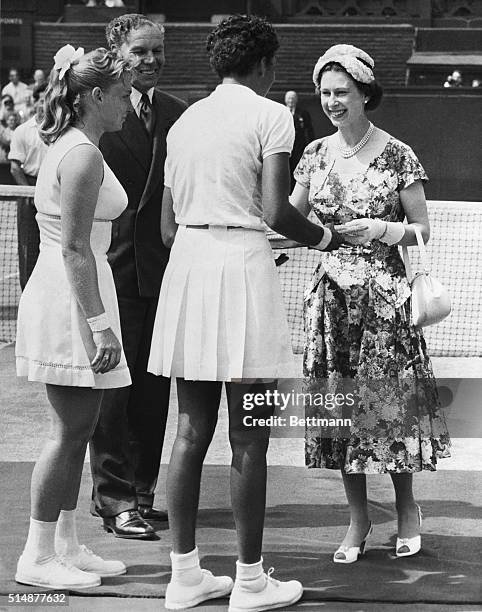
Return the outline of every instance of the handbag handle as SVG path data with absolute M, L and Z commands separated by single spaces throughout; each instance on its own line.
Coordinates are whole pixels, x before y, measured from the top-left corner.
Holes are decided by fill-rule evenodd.
M 414 225 L 414 230 L 417 241 L 422 267 L 425 274 L 429 274 L 430 272 L 426 248 L 420 231 L 418 227 Z M 407 280 L 411 284 L 413 277 L 407 246 L 403 244 L 402 249 L 402 256 L 405 267 Z

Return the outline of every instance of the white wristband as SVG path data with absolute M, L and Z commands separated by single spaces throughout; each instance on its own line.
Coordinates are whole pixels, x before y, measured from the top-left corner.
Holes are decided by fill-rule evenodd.
M 322 239 L 318 244 L 312 246 L 312 248 L 323 251 L 328 246 L 332 239 L 332 233 L 330 229 L 328 227 L 324 226 L 323 228 L 324 232 Z
M 380 237 L 379 240 L 389 245 L 393 245 L 399 242 L 404 237 L 405 231 L 404 224 L 401 222 L 386 222 L 386 228 L 384 232 Z
M 93 317 L 87 318 L 87 322 L 92 332 L 100 332 L 105 330 L 109 328 L 110 326 L 109 320 L 107 314 L 105 312 Z

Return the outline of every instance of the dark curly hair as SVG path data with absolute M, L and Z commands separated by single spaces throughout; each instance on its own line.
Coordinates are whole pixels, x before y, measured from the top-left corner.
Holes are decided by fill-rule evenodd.
M 349 76 L 355 84 L 357 88 L 361 93 L 369 98 L 367 103 L 365 105 L 365 109 L 368 111 L 375 110 L 380 105 L 383 95 L 383 89 L 379 82 L 375 80 L 370 83 L 363 83 L 353 78 L 342 65 L 336 62 L 331 62 L 324 66 L 319 75 L 316 89 L 316 93 L 320 93 L 320 86 L 322 74 L 325 72 L 333 70 L 334 71 L 343 72 Z
M 162 25 L 154 22 L 142 14 L 125 14 L 115 18 L 108 23 L 105 30 L 107 41 L 111 49 L 120 47 L 126 40 L 129 33 L 134 30 L 146 25 L 158 28 L 163 35 L 164 33 L 164 29 Z
M 221 78 L 231 75 L 246 76 L 263 57 L 271 62 L 279 46 L 277 35 L 272 25 L 263 18 L 251 15 L 233 15 L 220 22 L 207 38 L 206 47 L 209 57 L 211 66 Z

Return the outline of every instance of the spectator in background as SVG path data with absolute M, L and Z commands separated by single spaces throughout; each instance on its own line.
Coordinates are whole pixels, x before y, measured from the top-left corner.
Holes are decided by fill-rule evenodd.
M 43 104 L 47 84 L 45 81 L 33 92 L 35 115 L 18 127 L 13 136 L 8 157 L 12 176 L 18 185 L 35 185 L 40 167 L 48 146 L 40 139 L 37 123 L 41 121 L 44 113 Z M 40 237 L 37 223 L 35 217 L 37 211 L 31 198 L 20 198 L 17 202 L 17 220 L 18 242 L 19 272 L 20 285 L 23 290 L 38 258 Z
M 18 126 L 18 115 L 13 112 L 7 115 L 5 121 L 6 126 L 0 126 L 0 162 L 3 162 L 7 160 L 12 138 L 14 132 Z
M 295 184 L 293 173 L 303 153 L 305 146 L 314 139 L 314 135 L 311 117 L 308 111 L 303 110 L 297 106 L 298 100 L 298 94 L 294 91 L 287 91 L 285 95 L 285 104 L 292 114 L 295 128 L 295 139 L 292 152 L 290 159 L 291 185 L 292 190 Z
M 24 120 L 26 114 L 26 109 L 30 96 L 30 92 L 28 87 L 24 82 L 20 81 L 20 76 L 19 71 L 15 68 L 11 68 L 9 72 L 9 83 L 3 87 L 1 95 L 8 94 L 12 97 L 14 104 L 14 110 L 18 112 Z
M 35 102 L 34 95 L 37 90 L 44 91 L 45 89 L 44 85 L 48 84 L 47 82 L 44 71 L 40 69 L 36 69 L 33 74 L 33 80 L 28 86 L 30 91 L 29 106 L 28 110 L 30 115 L 34 115 L 36 111 L 35 109 L 36 105 Z
M 463 85 L 462 76 L 461 72 L 457 70 L 454 70 L 451 75 L 448 76 L 444 84 L 444 88 L 447 88 L 460 87 Z
M 36 69 L 34 72 L 33 77 L 33 82 L 31 85 L 32 88 L 35 89 L 40 87 L 47 83 L 44 71 L 40 69 Z
M 4 94 L 1 99 L 0 116 L 0 121 L 2 126 L 6 127 L 6 119 L 8 115 L 13 114 L 17 114 L 17 123 L 22 122 L 19 114 L 15 112 L 14 106 L 14 102 L 12 96 L 8 94 Z

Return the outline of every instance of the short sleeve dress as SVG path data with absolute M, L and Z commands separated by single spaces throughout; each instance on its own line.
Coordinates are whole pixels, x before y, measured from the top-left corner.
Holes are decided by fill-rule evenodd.
M 95 353 L 95 346 L 85 317 L 72 291 L 66 272 L 61 249 L 61 223 L 60 186 L 57 171 L 60 162 L 71 149 L 81 144 L 95 145 L 77 128 L 70 128 L 50 146 L 40 170 L 35 192 L 36 219 L 40 230 L 40 256 L 20 299 L 18 314 L 16 349 L 17 376 L 27 376 L 29 380 L 58 385 L 89 387 L 98 389 L 122 387 L 132 384 L 124 353 L 115 369 L 103 374 L 95 374 L 89 364 Z M 107 259 L 107 251 L 110 244 L 112 219 L 118 217 L 127 205 L 127 195 L 108 165 L 103 162 L 104 174 L 95 211 L 91 234 L 91 247 L 96 261 L 98 281 L 101 298 L 112 328 L 117 337 L 121 342 L 121 333 L 117 297 L 111 269 Z
M 306 430 L 306 463 L 308 467 L 344 468 L 347 473 L 406 473 L 436 469 L 437 458 L 449 456 L 449 438 L 444 417 L 440 410 L 435 381 L 423 336 L 410 323 L 410 289 L 398 248 L 375 240 L 367 246 L 344 245 L 337 251 L 323 253 L 305 294 L 304 313 L 306 340 L 304 354 L 304 374 L 308 387 L 313 390 L 327 383 L 333 386 L 352 383 L 356 400 L 349 410 L 352 423 L 348 433 L 334 432 L 329 438 L 317 419 L 312 419 Z M 322 223 L 343 223 L 361 217 L 379 218 L 388 221 L 403 221 L 405 216 L 399 192 L 418 180 L 426 181 L 426 173 L 411 148 L 391 136 L 383 151 L 362 171 L 349 175 L 337 174 L 325 139 L 316 140 L 306 148 L 295 172 L 296 181 L 309 189 L 309 203 Z M 330 417 L 347 418 L 347 404 L 330 412 Z M 311 416 L 327 417 L 323 409 L 317 407 Z

